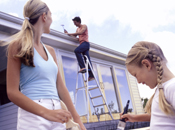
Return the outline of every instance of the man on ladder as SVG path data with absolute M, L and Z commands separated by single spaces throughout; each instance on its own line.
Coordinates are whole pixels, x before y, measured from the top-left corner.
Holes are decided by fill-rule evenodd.
M 76 55 L 80 68 L 79 73 L 83 73 L 83 79 L 85 84 L 85 86 L 78 88 L 78 72 L 77 75 L 76 87 L 75 98 L 75 107 L 76 105 L 77 91 L 80 90 L 85 90 L 86 94 L 87 113 L 87 122 L 89 122 L 89 99 L 91 100 L 96 116 L 97 114 L 98 120 L 100 120 L 96 108 L 102 106 L 106 106 L 108 110 L 108 112 L 104 114 L 109 114 L 113 121 L 113 117 L 111 112 L 108 106 L 108 104 L 102 93 L 100 86 L 94 73 L 89 55 L 89 51 L 90 45 L 88 39 L 88 29 L 86 25 L 81 24 L 81 20 L 80 17 L 74 17 L 76 18 L 72 19 L 74 23 L 74 25 L 78 27 L 76 33 L 69 33 L 65 30 L 63 31 L 67 34 L 71 36 L 75 36 L 75 38 L 78 34 L 79 38 L 78 41 L 79 39 L 80 44 L 74 51 Z M 100 91 L 100 95 L 98 95 L 94 97 L 92 97 L 91 92 L 91 90 L 95 90 L 93 89 L 97 89 Z M 99 105 L 94 104 L 93 100 L 97 98 L 101 98 L 103 102 L 103 104 L 97 104 Z M 95 78 L 96 84 L 96 85 L 89 86 L 88 81 L 89 81 L 94 80 Z M 89 74 L 88 80 L 87 81 L 87 77 L 85 79 L 85 75 L 84 73 L 86 73 L 86 76 L 88 76 L 87 71 Z M 82 58 L 82 54 L 84 56 Z M 84 60 L 83 62 L 83 58 L 84 57 Z
M 74 17 L 76 18 L 72 19 L 74 23 L 75 26 L 78 27 L 76 31 L 76 33 L 68 33 L 65 29 L 65 33 L 71 36 L 73 36 L 77 37 L 78 34 L 79 38 L 78 39 L 80 44 L 74 51 L 76 56 L 80 67 L 79 73 L 86 73 L 87 70 L 89 74 L 88 82 L 89 81 L 94 80 L 94 76 L 89 66 L 88 67 L 88 71 L 85 67 L 85 64 L 84 64 L 82 55 L 86 55 L 89 60 L 89 61 L 92 67 L 91 61 L 89 55 L 90 44 L 88 38 L 88 29 L 86 25 L 85 24 L 81 24 L 81 20 L 80 17 Z

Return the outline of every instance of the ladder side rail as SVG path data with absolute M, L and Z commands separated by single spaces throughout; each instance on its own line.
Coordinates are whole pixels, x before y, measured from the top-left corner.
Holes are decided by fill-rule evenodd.
M 84 100 L 86 100 L 86 103 L 85 101 L 84 103 L 86 108 L 86 112 L 88 112 L 88 111 L 87 108 L 88 110 L 87 102 L 86 104 L 87 101 L 86 90 L 85 88 L 83 92 Z M 88 113 L 86 115 L 87 123 L 88 121 Z
M 97 111 L 94 106 L 95 106 L 94 102 L 91 98 L 92 97 L 90 91 L 89 92 L 90 98 L 94 109 L 95 113 L 96 117 L 97 116 L 99 122 L 100 120 L 98 116 L 99 116 L 97 112 Z
M 87 87 L 88 93 L 90 97 L 95 113 L 96 117 L 97 116 L 99 122 L 100 120 L 99 116 L 97 112 L 97 111 L 94 106 L 95 106 L 95 105 L 92 99 L 91 98 L 92 97 L 90 91 L 89 90 L 88 81 L 85 83 L 87 83 Z M 88 78 L 88 66 L 90 63 L 86 55 L 84 55 L 86 59 L 86 65 L 87 75 L 86 73 L 87 76 L 87 80 Z M 90 68 L 93 74 L 94 75 L 93 71 L 92 71 L 92 67 L 90 65 Z M 97 84 L 97 80 L 95 76 L 94 77 L 96 81 Z
M 87 68 L 89 64 L 89 66 L 90 68 L 94 77 L 96 82 L 98 86 L 100 86 L 98 82 L 94 72 L 88 58 L 86 55 L 84 55 L 86 58 L 88 64 L 87 66 Z
M 105 99 L 100 87 L 95 75 L 91 65 L 87 56 L 85 55 L 83 55 L 87 58 L 86 59 L 89 64 L 89 66 L 95 78 L 97 85 L 99 88 L 100 92 L 102 95 L 103 99 L 105 103 L 109 113 L 110 113 L 112 120 L 114 120 L 111 112 L 108 106 L 108 104 L 106 100 Z
M 85 79 L 83 79 L 86 85 L 85 87 L 86 95 L 87 99 L 86 97 L 87 103 L 86 101 L 87 107 L 87 122 L 89 122 L 89 112 L 90 114 L 89 109 L 89 104 L 88 106 L 89 102 L 89 97 L 88 90 L 89 92 L 88 85 L 88 65 L 87 61 L 84 60 L 84 57 L 83 60 L 86 70 L 86 75 L 84 73 L 83 76 L 84 74 L 83 78 Z M 85 75 L 86 76 L 86 80 L 85 77 Z M 87 59 L 86 58 L 86 60 L 87 60 Z
M 82 90 L 85 90 L 83 92 L 84 100 L 87 100 L 87 97 L 85 95 L 86 88 L 84 83 L 84 87 L 81 87 L 81 89 L 78 87 L 78 85 L 79 73 L 77 72 L 77 77 L 76 82 L 76 86 L 75 99 L 74 98 L 75 102 L 74 100 L 75 104 L 75 108 L 76 106 L 77 98 L 77 94 L 79 89 Z M 87 109 L 88 109 L 86 102 L 88 101 L 84 101 L 85 107 Z M 78 71 L 79 70 L 79 66 L 77 64 L 77 71 Z M 84 114 L 86 115 L 87 122 L 88 122 L 87 115 L 88 114 Z M 83 80 L 85 80 L 84 77 L 84 75 L 82 75 Z M 85 110 L 87 111 L 89 110 Z M 85 89 L 83 89 L 83 88 L 84 88 Z
M 77 73 L 76 86 L 75 96 L 74 103 L 75 108 L 76 106 L 77 95 L 78 89 L 78 80 L 79 74 Z M 78 70 L 78 64 L 77 66 L 77 72 Z

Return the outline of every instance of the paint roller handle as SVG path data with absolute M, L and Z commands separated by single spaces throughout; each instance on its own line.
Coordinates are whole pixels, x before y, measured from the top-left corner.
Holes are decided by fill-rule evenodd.
M 125 108 L 124 109 L 124 113 L 123 111 L 122 115 L 127 114 L 130 101 L 131 100 L 128 100 Z M 122 118 L 121 121 L 125 122 L 125 118 Z
M 64 33 L 68 33 L 66 29 L 65 30 L 63 23 L 61 26 L 63 27 Z

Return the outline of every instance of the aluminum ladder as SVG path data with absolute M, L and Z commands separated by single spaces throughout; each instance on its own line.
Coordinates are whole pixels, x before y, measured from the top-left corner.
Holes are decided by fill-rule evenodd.
M 86 103 L 87 113 L 86 115 L 82 115 L 82 116 L 86 116 L 87 122 L 89 122 L 89 105 L 88 107 L 89 99 L 90 99 L 92 103 L 93 109 L 94 107 L 95 114 L 97 117 L 99 122 L 100 120 L 100 116 L 95 108 L 97 108 L 101 106 L 106 106 L 108 111 L 108 112 L 102 114 L 108 114 L 110 115 L 112 120 L 114 120 L 111 112 L 108 106 L 106 99 L 105 99 L 103 94 L 101 90 L 101 88 L 98 82 L 94 72 L 87 56 L 86 55 L 82 55 L 84 56 L 84 62 L 86 70 L 86 76 L 85 73 L 82 73 L 83 80 L 84 82 L 84 86 L 82 87 L 78 87 L 78 82 L 79 72 L 77 72 L 76 88 L 75 95 L 74 104 L 76 108 L 76 106 L 77 94 L 78 90 L 84 90 L 84 95 L 86 98 L 85 105 Z M 96 85 L 90 85 L 89 87 L 88 82 L 88 64 L 93 74 L 95 79 Z M 93 89 L 99 89 L 100 95 L 93 97 L 91 95 L 91 90 L 95 90 Z M 95 98 L 102 98 L 103 104 L 99 104 L 97 105 L 94 104 L 93 99 L 97 99 Z M 79 71 L 79 67 L 78 65 L 78 69 Z M 85 95 L 86 93 L 86 96 Z

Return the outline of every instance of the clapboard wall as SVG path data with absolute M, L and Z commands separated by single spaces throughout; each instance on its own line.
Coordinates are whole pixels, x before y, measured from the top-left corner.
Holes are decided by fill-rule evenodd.
M 11 102 L 10 103 L 0 106 L 0 130 L 16 130 L 17 122 L 17 113 L 18 107 Z
M 143 106 L 141 100 L 141 98 L 139 92 L 136 78 L 134 77 L 129 73 L 128 72 L 129 77 L 130 87 L 132 92 L 132 96 L 134 100 L 135 110 L 136 108 L 135 113 L 136 114 L 143 114 L 144 113 Z

